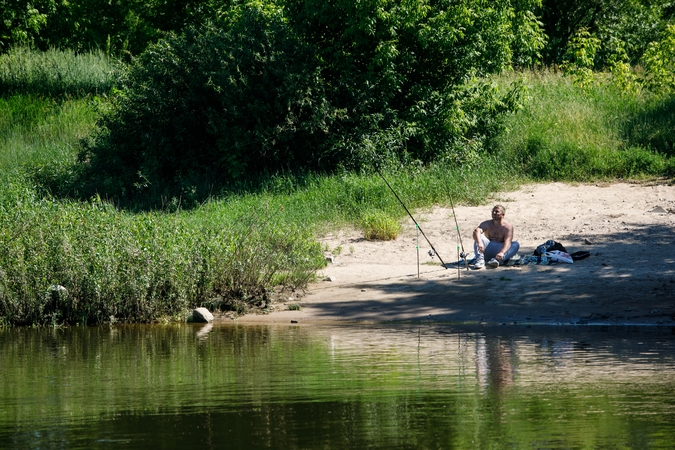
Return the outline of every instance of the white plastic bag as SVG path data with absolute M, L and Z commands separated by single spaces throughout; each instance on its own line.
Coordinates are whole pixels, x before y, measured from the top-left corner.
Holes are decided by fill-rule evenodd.
M 552 260 L 572 264 L 573 260 L 570 254 L 557 250 L 552 250 L 554 251 L 547 252 L 547 254 Z

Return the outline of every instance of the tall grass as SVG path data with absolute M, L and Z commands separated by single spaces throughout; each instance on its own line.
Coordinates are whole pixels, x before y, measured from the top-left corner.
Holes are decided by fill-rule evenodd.
M 675 162 L 672 149 L 675 134 L 670 117 L 655 112 L 672 109 L 674 99 L 654 96 L 648 93 L 622 91 L 608 80 L 583 88 L 574 85 L 571 80 L 554 71 L 541 71 L 507 75 L 500 82 L 509 82 L 517 75 L 524 79 L 528 94 L 524 108 L 508 119 L 506 132 L 496 141 L 496 152 L 516 164 L 522 173 L 535 179 L 546 180 L 586 181 L 598 178 L 630 178 L 675 175 Z
M 109 93 L 118 81 L 123 70 L 123 66 L 112 61 L 101 52 L 92 52 L 77 54 L 71 51 L 53 49 L 43 52 L 32 50 L 26 47 L 13 47 L 6 53 L 0 55 L 0 95 L 28 94 L 54 97 L 69 96 L 99 95 Z
M 305 226 L 318 233 L 341 227 L 353 227 L 363 230 L 370 229 L 375 216 L 385 223 L 389 219 L 399 220 L 408 216 L 387 183 L 410 210 L 429 207 L 436 204 L 448 205 L 452 199 L 455 203 L 480 204 L 495 191 L 514 188 L 521 179 L 520 175 L 510 166 L 498 158 L 487 156 L 473 166 L 455 167 L 440 163 L 424 166 L 389 168 L 383 172 L 345 173 L 333 175 L 306 174 L 302 176 L 284 175 L 271 177 L 260 189 L 261 193 L 249 197 L 252 203 L 271 205 L 279 210 L 276 214 L 288 222 Z
M 324 263 L 320 248 L 308 231 L 281 221 L 271 213 L 247 211 L 246 215 L 226 214 L 216 210 L 194 212 L 129 214 L 118 211 L 109 204 L 95 200 L 89 203 L 59 202 L 37 197 L 34 191 L 19 183 L 6 183 L 3 188 L 0 210 L 0 316 L 5 322 L 15 324 L 56 323 L 96 323 L 120 321 L 150 321 L 162 316 L 180 316 L 187 308 L 202 305 L 217 309 L 233 309 L 241 313 L 250 305 L 266 306 L 272 299 L 272 286 L 281 284 L 294 288 L 303 286 Z
M 65 101 L 27 95 L 17 95 L 4 98 L 0 96 L 0 173 L 5 174 L 28 168 L 38 172 L 46 170 L 50 171 L 65 170 L 73 165 L 79 140 L 84 138 L 91 132 L 100 102 L 90 98 Z

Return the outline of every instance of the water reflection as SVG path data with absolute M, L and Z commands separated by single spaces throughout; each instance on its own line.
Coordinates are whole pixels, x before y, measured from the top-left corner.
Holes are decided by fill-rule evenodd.
M 0 448 L 179 448 L 199 446 L 206 448 L 477 448 L 671 448 L 675 432 L 675 349 L 671 330 L 580 328 L 457 328 L 446 326 L 251 326 L 198 324 L 178 326 L 123 326 L 92 328 L 0 330 Z
M 196 335 L 197 339 L 202 340 L 202 341 L 208 339 L 208 335 L 209 333 L 213 328 L 213 323 L 209 323 L 204 325 L 198 330 L 197 329 Z
M 514 384 L 513 380 L 515 368 L 512 360 L 515 352 L 512 350 L 510 342 L 497 338 L 488 340 L 485 335 L 480 335 L 475 338 L 476 356 L 476 372 L 478 384 L 484 388 L 489 387 L 496 391 L 501 391 Z

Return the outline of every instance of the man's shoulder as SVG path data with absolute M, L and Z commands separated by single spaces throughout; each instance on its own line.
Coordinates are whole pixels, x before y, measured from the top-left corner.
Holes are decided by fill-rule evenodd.
M 480 223 L 479 228 L 485 230 L 494 226 L 491 220 L 487 220 Z

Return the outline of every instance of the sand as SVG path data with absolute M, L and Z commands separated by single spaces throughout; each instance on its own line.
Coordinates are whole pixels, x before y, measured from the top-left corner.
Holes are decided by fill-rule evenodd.
M 550 238 L 563 244 L 569 253 L 584 250 L 592 253 L 589 258 L 571 264 L 514 266 L 480 270 L 457 270 L 458 240 L 452 210 L 443 206 L 412 213 L 446 266 L 442 266 L 438 257 L 429 257 L 430 246 L 411 220 L 403 221 L 403 232 L 394 241 L 366 241 L 358 231 L 346 230 L 322 238 L 321 242 L 332 250 L 325 255 L 339 252 L 306 291 L 289 294 L 276 303 L 269 314 L 250 314 L 236 320 L 243 323 L 290 323 L 307 324 L 331 321 L 402 322 L 440 322 L 477 324 L 542 324 L 675 326 L 675 187 L 662 180 L 645 183 L 570 184 L 557 183 L 528 185 L 514 192 L 503 192 L 481 206 L 456 205 L 455 209 L 463 245 L 467 253 L 473 251 L 472 232 L 480 222 L 489 219 L 492 206 L 498 203 L 506 206 L 506 218 L 515 227 L 515 240 L 520 243 L 520 256 L 531 255 L 537 246 Z M 301 310 L 288 310 L 290 305 L 299 305 Z

